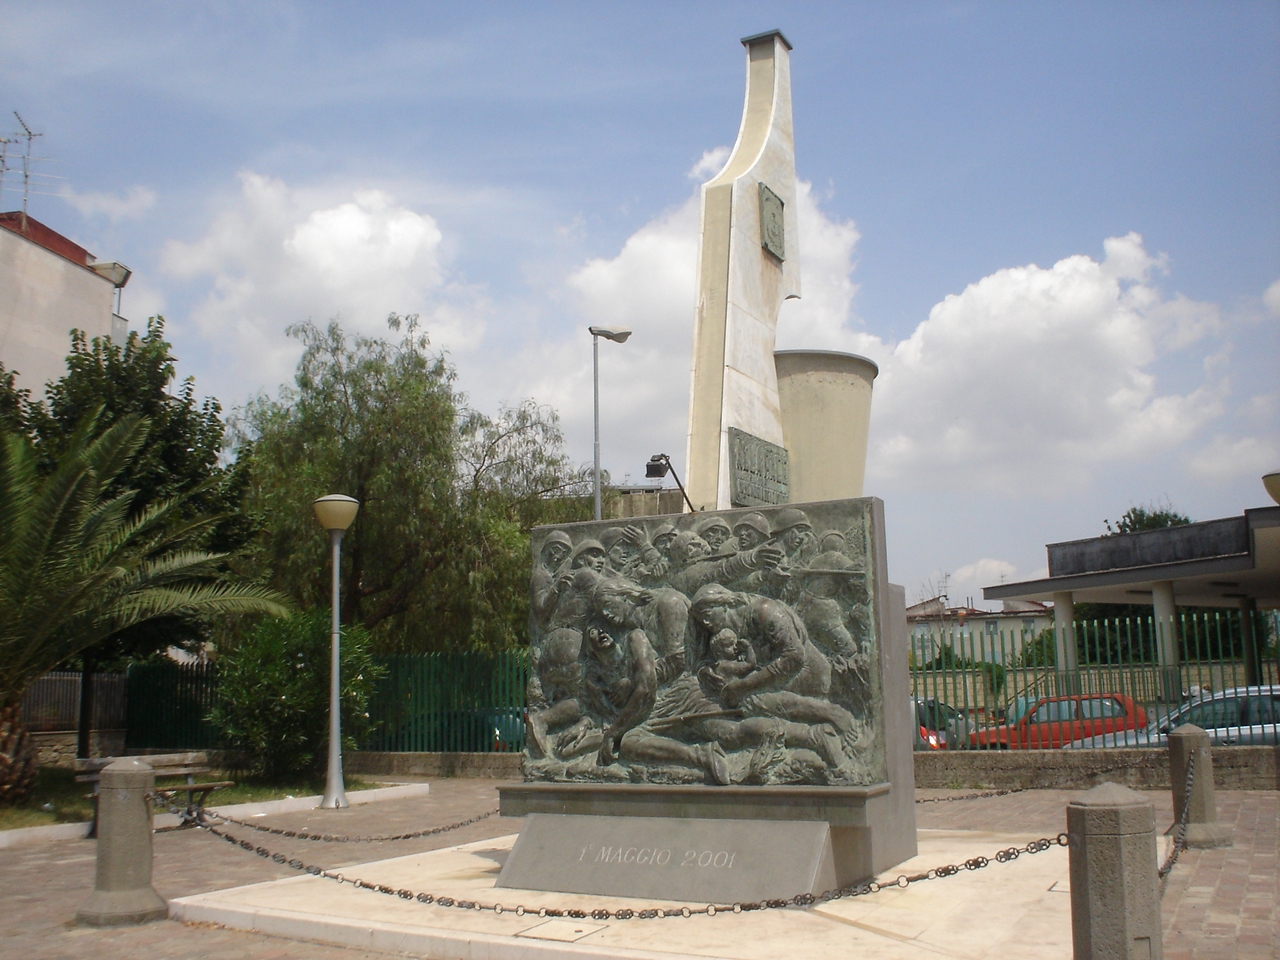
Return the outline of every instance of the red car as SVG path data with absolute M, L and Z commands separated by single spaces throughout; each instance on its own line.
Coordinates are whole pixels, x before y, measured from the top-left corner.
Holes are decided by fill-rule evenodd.
M 976 732 L 970 737 L 973 747 L 991 749 L 1041 749 L 1058 748 L 1075 740 L 1120 731 L 1145 728 L 1147 724 L 1145 710 L 1124 694 L 1107 693 L 1044 698 L 1034 705 L 1018 723 L 1011 725 L 1003 724 Z

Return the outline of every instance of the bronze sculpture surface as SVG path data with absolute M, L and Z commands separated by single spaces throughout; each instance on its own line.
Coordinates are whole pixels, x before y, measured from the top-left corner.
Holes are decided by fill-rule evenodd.
M 535 780 L 594 782 L 862 785 L 886 780 L 875 592 L 883 586 L 868 500 L 845 500 L 536 528 L 532 542 L 531 667 L 526 775 Z

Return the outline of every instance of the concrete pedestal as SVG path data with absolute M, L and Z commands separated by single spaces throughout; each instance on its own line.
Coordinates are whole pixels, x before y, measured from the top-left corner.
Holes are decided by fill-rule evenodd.
M 1175 821 L 1168 832 L 1175 835 L 1184 809 L 1189 805 L 1184 843 L 1190 849 L 1204 849 L 1230 846 L 1232 842 L 1230 828 L 1218 821 L 1213 766 L 1209 736 L 1202 728 L 1188 723 L 1171 731 L 1168 738 L 1170 772 Z M 1188 767 L 1194 754 L 1195 767 L 1189 796 L 1186 789 Z
M 817 895 L 864 878 L 837 876 L 831 829 L 821 821 L 772 821 L 766 826 L 755 820 L 585 816 L 531 814 L 502 868 L 496 887 L 624 897 L 662 898 L 693 903 L 745 903 L 789 898 L 801 892 Z
M 90 925 L 105 926 L 137 924 L 167 917 L 167 904 L 152 888 L 152 818 L 147 794 L 154 789 L 154 773 L 150 765 L 141 759 L 127 758 L 115 761 L 103 769 L 99 785 L 97 855 L 94 892 L 76 913 L 77 922 Z
M 1069 843 L 1073 957 L 1080 960 L 1161 960 L 1163 952 L 1153 805 L 1139 793 L 1111 782 L 1091 789 L 1067 806 Z
M 499 788 L 502 816 L 523 817 L 532 814 L 554 814 L 565 818 L 560 829 L 567 838 L 603 819 L 660 818 L 681 822 L 694 821 L 706 823 L 708 833 L 715 833 L 715 821 L 752 821 L 760 844 L 777 843 L 769 822 L 815 822 L 824 824 L 829 831 L 835 886 L 843 886 L 863 881 L 915 855 L 916 845 L 914 816 L 895 816 L 899 797 L 889 782 L 862 787 L 774 786 L 738 786 L 528 783 Z M 554 886 L 537 886 L 533 889 L 562 889 Z

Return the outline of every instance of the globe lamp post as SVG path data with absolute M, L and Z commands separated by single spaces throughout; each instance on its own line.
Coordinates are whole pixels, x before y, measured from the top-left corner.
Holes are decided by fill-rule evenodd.
M 320 805 L 321 809 L 341 809 L 350 806 L 345 794 L 342 765 L 340 709 L 340 554 L 342 537 L 353 521 L 359 508 L 359 502 L 351 497 L 334 494 L 316 499 L 312 505 L 321 526 L 329 532 L 332 554 L 331 645 L 330 704 L 328 765 L 325 791 Z

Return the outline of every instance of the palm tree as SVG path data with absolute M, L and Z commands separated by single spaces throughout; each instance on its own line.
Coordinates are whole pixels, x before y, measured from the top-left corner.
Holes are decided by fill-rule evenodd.
M 223 613 L 285 613 L 288 602 L 278 593 L 228 576 L 225 555 L 206 552 L 199 547 L 208 531 L 224 517 L 215 515 L 184 516 L 183 506 L 189 494 L 132 511 L 134 492 L 112 493 L 109 487 L 146 439 L 147 423 L 143 418 L 126 418 L 94 437 L 97 415 L 88 416 L 50 470 L 42 475 L 37 453 L 26 436 L 0 429 L 0 803 L 19 800 L 29 793 L 35 781 L 36 755 L 20 714 L 22 695 L 32 682 L 64 660 L 119 631 L 158 617 Z

